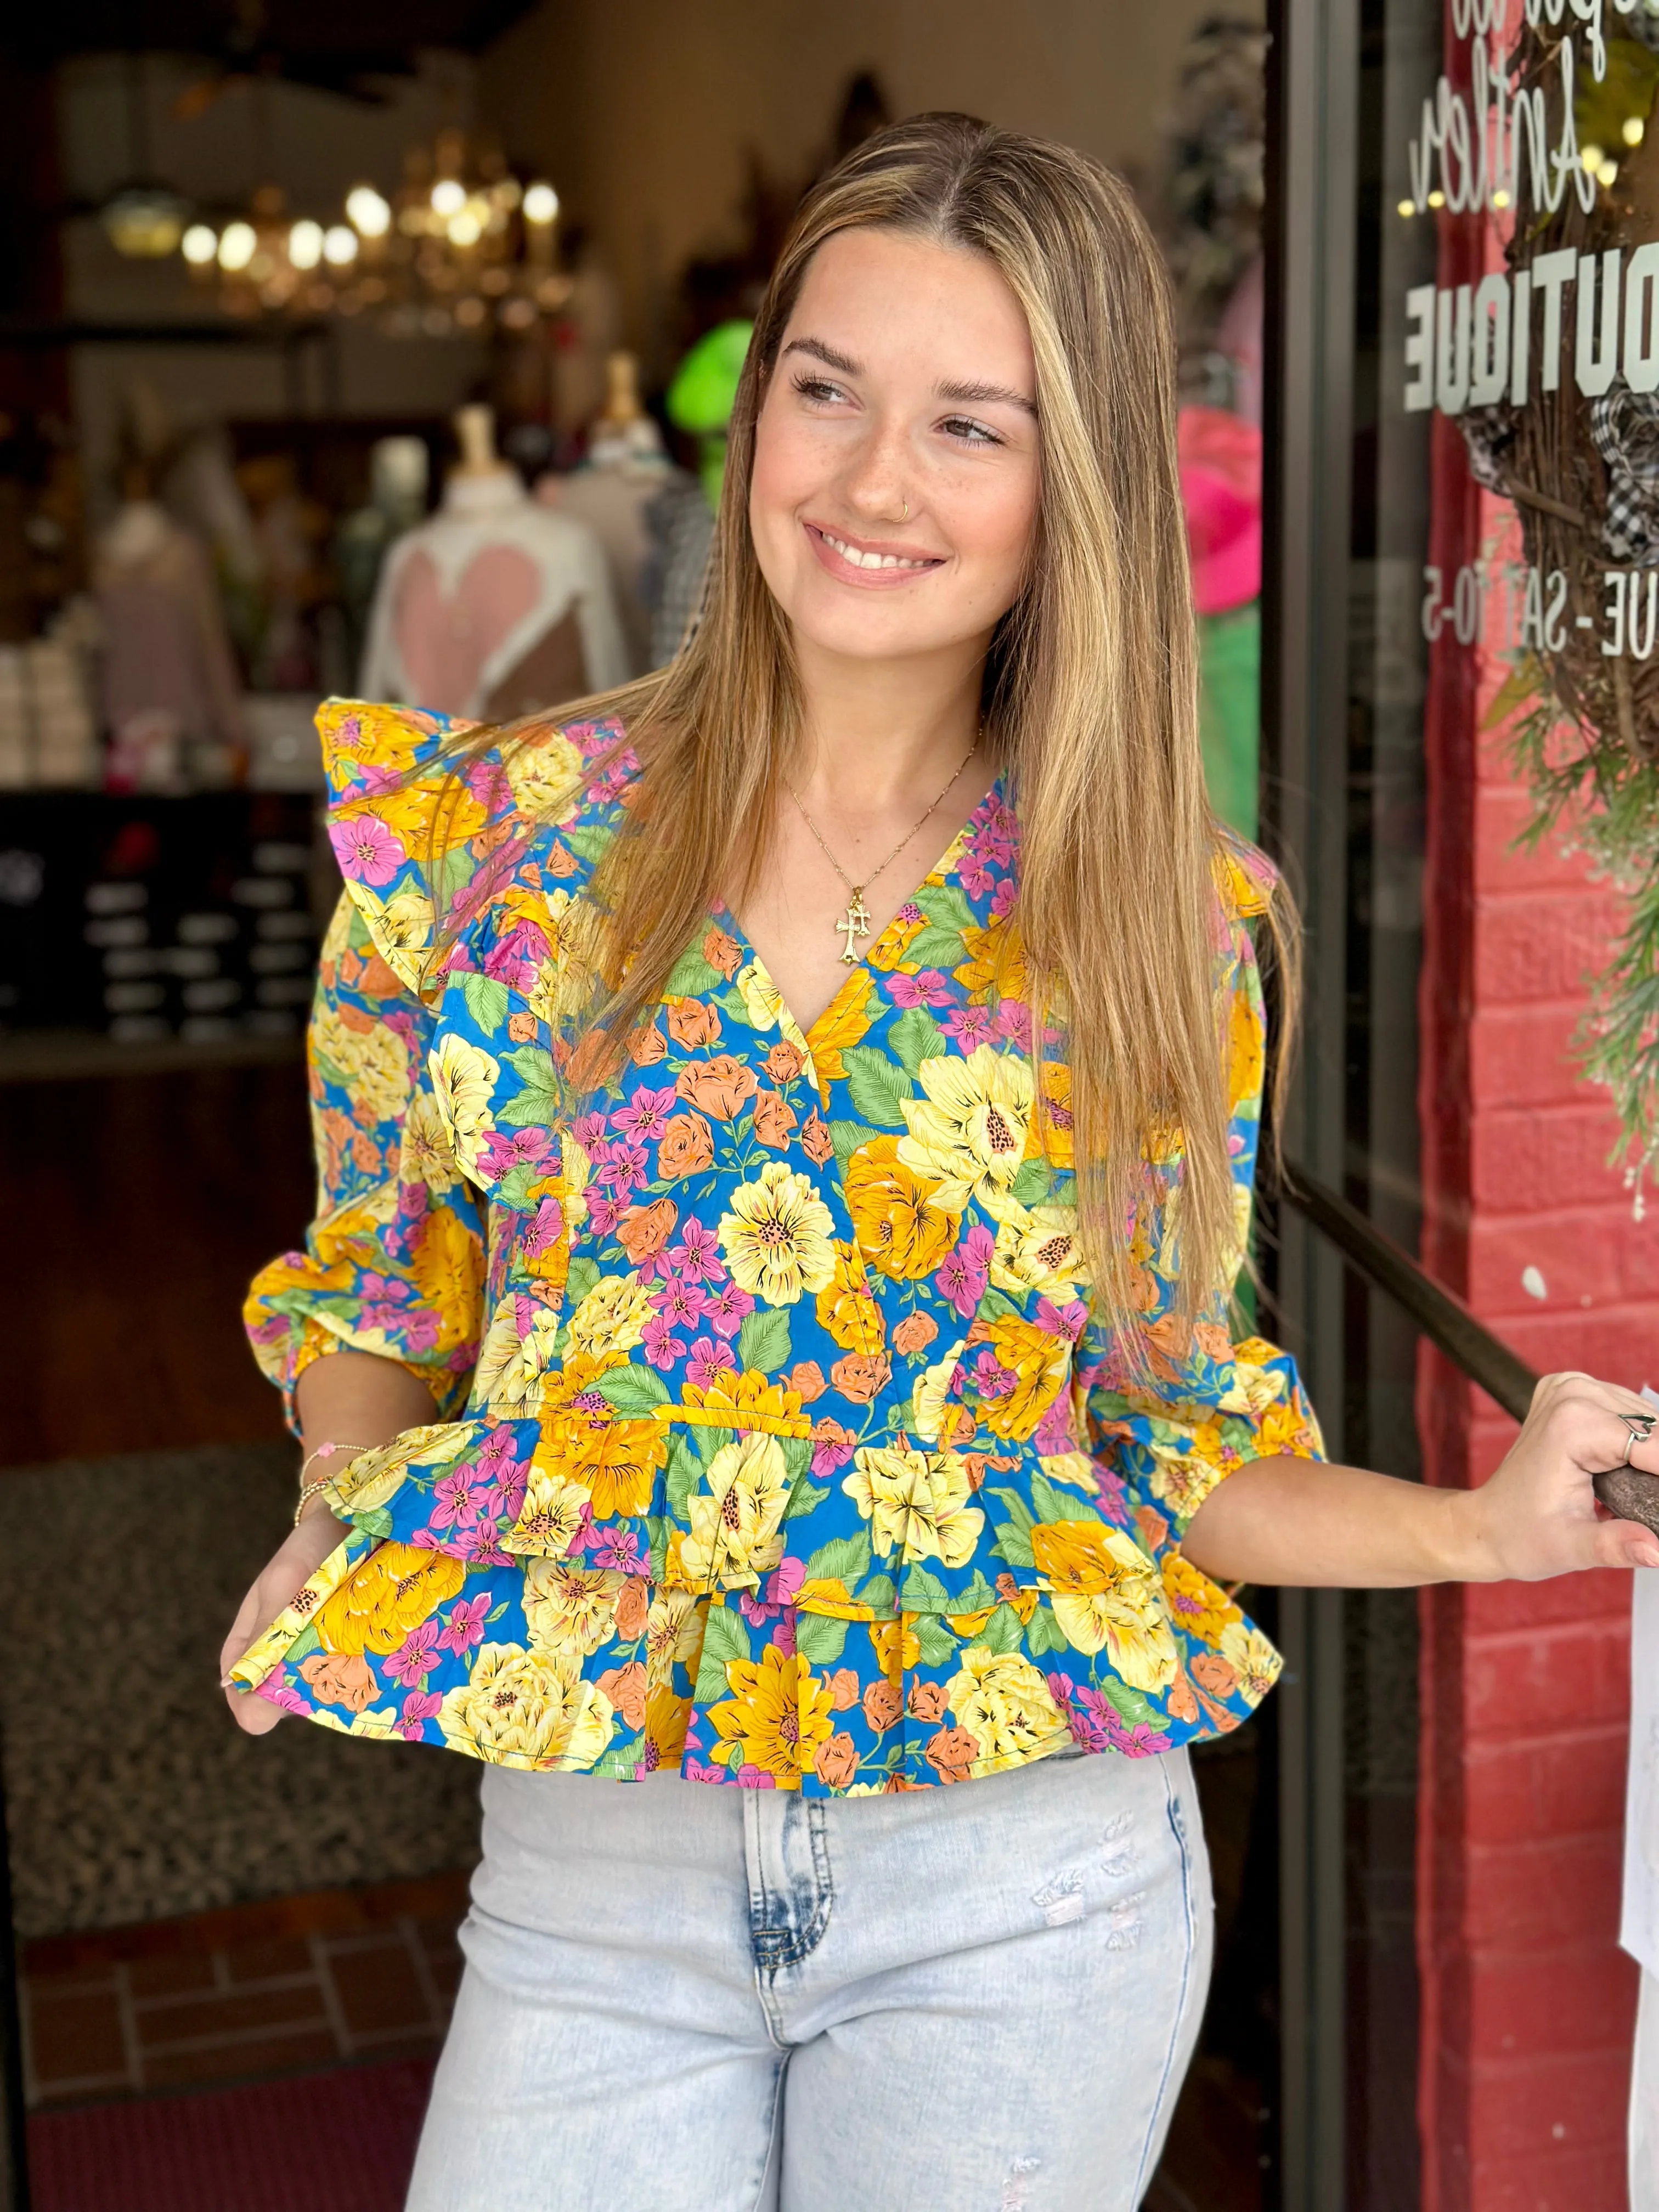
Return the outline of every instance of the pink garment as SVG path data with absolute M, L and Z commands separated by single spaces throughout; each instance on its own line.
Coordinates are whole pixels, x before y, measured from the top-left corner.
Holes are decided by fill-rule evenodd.
M 1177 429 L 1182 495 L 1186 514 L 1198 612 L 1214 615 L 1249 603 L 1261 589 L 1261 439 L 1260 430 L 1237 416 L 1220 410 L 1194 405 L 1181 409 Z

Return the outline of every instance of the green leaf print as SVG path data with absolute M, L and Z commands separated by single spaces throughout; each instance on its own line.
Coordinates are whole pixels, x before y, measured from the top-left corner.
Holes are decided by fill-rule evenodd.
M 1041 1159 L 1030 1159 L 1023 1163 L 1011 1184 L 1011 1195 L 1021 1205 L 1033 1206 L 1048 1202 L 1051 1194 L 1052 1172 L 1047 1163 Z
M 627 1779 L 634 1777 L 643 1753 L 643 1737 L 632 1735 L 622 1742 L 612 1745 L 595 1763 L 590 1771 L 595 1777 L 615 1779 Z
M 625 1418 L 640 1418 L 649 1414 L 655 1407 L 670 1401 L 670 1389 L 655 1370 L 642 1364 L 630 1363 L 602 1373 L 593 1386 L 617 1414 Z
M 384 1540 L 391 1537 L 392 1531 L 392 1519 L 389 1508 L 382 1507 L 351 1513 L 352 1525 L 371 1537 Z
M 702 1668 L 713 1664 L 722 1668 L 732 1660 L 748 1660 L 751 1656 L 750 1642 L 740 1613 L 735 1605 L 709 1604 L 702 1658 Z
M 789 1362 L 793 1350 L 788 1315 L 780 1308 L 757 1308 L 744 1317 L 738 1334 L 737 1349 L 740 1368 L 772 1375 Z
M 871 1125 L 884 1127 L 906 1127 L 902 1103 L 914 1096 L 914 1087 L 908 1072 L 894 1064 L 884 1051 L 876 1047 L 855 1046 L 844 1048 L 842 1056 L 853 1103 L 858 1113 Z
M 872 1555 L 869 1536 L 862 1531 L 855 1535 L 831 1539 L 811 1554 L 805 1563 L 805 1581 L 839 1581 L 850 1593 L 869 1571 Z M 892 1585 L 890 1582 L 886 1585 L 890 1597 Z M 871 1601 L 867 1592 L 865 1601 Z
M 545 1178 L 545 1169 L 541 1164 L 521 1161 L 511 1170 L 496 1186 L 492 1196 L 493 1201 L 515 1211 L 524 1212 L 529 1209 L 529 1186 L 532 1182 Z
M 1064 1521 L 1077 1521 L 1100 1523 L 1102 1516 L 1097 1508 L 1082 1498 L 1057 1489 L 1039 1474 L 1031 1479 L 1031 1496 L 1037 1519 L 1047 1524 Z
M 677 1432 L 672 1436 L 666 1478 L 666 1495 L 671 1512 L 676 1521 L 684 1524 L 689 1518 L 690 1494 L 701 1485 L 703 1469 L 702 1460 L 690 1449 L 683 1435 Z
M 284 1655 L 284 1662 L 295 1664 L 321 1649 L 319 1632 L 313 1620 L 301 1631 Z
M 1011 1488 L 994 1488 L 990 1493 L 1003 1504 L 1011 1515 L 1016 1526 L 1022 1534 L 1027 1534 L 1035 1524 L 1036 1517 L 1021 1493 Z
M 729 1426 L 717 1426 L 697 1424 L 690 1426 L 690 1441 L 706 1468 L 720 1450 L 736 1441 L 736 1431 Z
M 998 1595 L 991 1584 L 987 1581 L 982 1571 L 976 1568 L 972 1582 L 955 1601 L 955 1611 L 959 1614 L 969 1614 L 990 1609 L 999 1603 Z
M 940 1613 L 955 1607 L 943 1583 L 928 1570 L 913 1564 L 906 1571 L 902 1587 L 900 1602 L 903 1612 Z
M 927 924 L 907 945 L 904 957 L 907 967 L 951 971 L 963 962 L 967 952 L 959 932 Z
M 557 1117 L 559 1108 L 558 1093 L 550 1085 L 527 1085 L 495 1109 L 497 1122 L 512 1127 L 553 1126 Z
M 721 973 L 705 958 L 698 947 L 691 946 L 684 952 L 671 972 L 665 987 L 665 995 L 703 998 L 712 994 L 722 981 Z
M 993 1552 L 1015 1568 L 1034 1570 L 1036 1563 L 1029 1535 L 1026 1531 L 1012 1522 L 997 1524 L 997 1537 L 992 1547 Z
M 908 1008 L 894 1024 L 889 1033 L 893 1048 L 908 1073 L 915 1078 L 925 1060 L 942 1054 L 948 1049 L 944 1031 L 926 1007 L 919 1005 Z
M 1048 1603 L 1039 1602 L 1025 1631 L 1025 1643 L 1030 1654 L 1034 1657 L 1066 1650 L 1070 1647 Z
M 1140 1692 L 1109 1674 L 1095 1685 L 1128 1728 L 1144 1724 L 1159 1731 L 1167 1724 L 1165 1716 Z
M 979 927 L 977 917 L 966 895 L 958 884 L 926 884 L 916 893 L 915 901 L 930 924 L 960 933 Z M 914 964 L 914 951 L 906 952 L 907 965 Z
M 997 1605 L 990 1618 L 975 1638 L 975 1643 L 1000 1656 L 1019 1650 L 1024 1641 L 1024 1626 L 1013 1607 L 1005 1602 Z
M 598 825 L 576 823 L 563 828 L 560 832 L 561 838 L 567 847 L 580 858 L 593 863 L 599 860 L 612 841 L 613 831 Z
M 508 989 L 503 982 L 476 972 L 467 972 L 459 977 L 459 988 L 464 1002 L 475 1024 L 485 1035 L 493 1035 L 505 1022 L 508 1002 Z
M 786 1522 L 811 1515 L 830 1496 L 829 1486 L 816 1486 L 808 1482 L 798 1480 L 791 1491 L 783 1517 Z
M 890 1576 L 878 1573 L 865 1583 L 859 1593 L 860 1601 L 869 1606 L 877 1620 L 890 1620 L 897 1615 L 897 1596 L 896 1586 Z
M 828 1666 L 841 1657 L 846 1642 L 848 1623 L 841 1618 L 802 1613 L 796 1616 L 796 1645 L 798 1652 L 813 1666 Z
M 854 1153 L 870 1139 L 870 1131 L 863 1122 L 838 1119 L 830 1122 L 830 1133 L 832 1145 L 837 1162 L 844 1167 Z
M 981 1295 L 979 1310 L 979 1316 L 988 1321 L 1000 1318 L 1021 1317 L 1021 1309 L 1006 1293 L 993 1285 Z
M 813 1446 L 811 1437 L 779 1437 L 778 1441 L 787 1470 L 793 1485 L 799 1485 L 810 1471 Z
M 567 1282 L 567 1304 L 573 1311 L 588 1294 L 600 1279 L 601 1271 L 597 1262 L 589 1256 L 585 1255 L 572 1259 L 569 1264 Z
M 953 1658 L 960 1649 L 958 1640 L 939 1616 L 930 1613 L 918 1615 L 914 1624 L 922 1662 L 931 1667 L 940 1667 Z
M 668 1542 L 672 1531 L 672 1524 L 665 1516 L 648 1516 L 646 1521 L 647 1537 L 651 1575 L 653 1579 L 659 1582 L 663 1579 L 665 1570 Z

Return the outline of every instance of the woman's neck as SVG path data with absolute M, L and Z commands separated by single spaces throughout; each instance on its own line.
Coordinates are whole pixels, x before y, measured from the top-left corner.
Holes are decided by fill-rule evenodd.
M 797 653 L 803 698 L 801 741 L 791 779 L 804 799 L 817 799 L 842 812 L 875 815 L 919 793 L 924 800 L 952 773 L 974 745 L 979 730 L 982 657 L 909 656 L 897 661 L 848 660 L 808 651 Z

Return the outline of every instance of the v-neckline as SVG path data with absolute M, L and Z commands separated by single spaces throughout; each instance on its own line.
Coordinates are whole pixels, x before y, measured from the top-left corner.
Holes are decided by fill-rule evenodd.
M 905 913 L 924 890 L 941 887 L 957 872 L 963 847 L 992 802 L 1001 803 L 1002 777 L 999 773 L 969 815 L 965 818 L 933 867 L 918 882 L 863 957 L 849 968 L 846 977 L 809 1027 L 801 1026 L 738 916 L 725 899 L 717 900 L 712 916 L 734 938 L 780 1008 L 781 1024 L 810 1054 L 813 1036 L 838 1012 L 854 988 L 866 985 L 878 953 L 905 925 Z

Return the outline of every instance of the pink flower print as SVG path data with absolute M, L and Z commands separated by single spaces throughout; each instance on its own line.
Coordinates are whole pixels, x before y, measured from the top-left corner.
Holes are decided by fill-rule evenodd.
M 653 1310 L 672 1328 L 690 1327 L 702 1316 L 708 1302 L 708 1297 L 698 1283 L 684 1280 L 672 1273 L 659 1288 L 652 1293 Z
M 429 1351 L 435 1346 L 439 1333 L 440 1322 L 438 1315 L 430 1309 L 422 1309 L 416 1312 L 404 1314 L 398 1333 L 400 1347 L 407 1355 L 416 1356 Z
M 288 1685 L 285 1676 L 272 1673 L 254 1690 L 253 1694 L 286 1712 L 307 1715 L 312 1709 L 302 1696 Z
M 445 1626 L 438 1639 L 441 1647 L 462 1656 L 472 1645 L 482 1642 L 486 1619 L 490 1607 L 490 1595 L 485 1591 L 474 1599 L 456 1601 L 450 1609 Z
M 769 1770 L 751 1764 L 744 1764 L 738 1768 L 733 1778 L 738 1787 L 756 1790 L 775 1790 L 777 1786 L 776 1778 Z
M 518 1439 L 514 1431 L 507 1426 L 491 1429 L 485 1437 L 476 1454 L 477 1465 L 481 1472 L 498 1479 L 504 1468 L 516 1463 L 520 1455 Z
M 1030 1006 L 1018 1000 L 1003 1000 L 998 1005 L 994 1026 L 996 1036 L 1026 1053 L 1030 1050 L 1032 1018 Z
M 591 1186 L 588 1196 L 588 1214 L 594 1237 L 602 1242 L 611 1236 L 626 1207 L 626 1196 Z
M 975 842 L 988 862 L 1002 869 L 1011 868 L 1019 847 L 1020 831 L 1018 816 L 1002 801 L 995 800 L 975 832 Z
M 644 1147 L 638 1144 L 617 1141 L 608 1146 L 606 1161 L 599 1180 L 609 1185 L 619 1200 L 624 1199 L 648 1178 L 648 1159 Z
M 1040 1455 L 1046 1457 L 1060 1455 L 1075 1450 L 1079 1448 L 1073 1425 L 1069 1395 L 1063 1392 L 1043 1414 L 1033 1437 L 1034 1448 Z
M 270 1320 L 259 1323 L 249 1332 L 252 1342 L 258 1346 L 267 1346 L 281 1340 L 286 1340 L 289 1333 L 289 1322 L 285 1316 L 279 1316 Z
M 463 779 L 472 794 L 490 815 L 511 810 L 514 803 L 512 786 L 501 763 L 497 760 L 480 759 L 472 763 L 465 772 Z
M 596 1532 L 587 1546 L 587 1554 L 595 1566 L 605 1571 L 639 1576 L 643 1569 L 638 1532 L 632 1529 L 609 1527 Z
M 717 1234 L 713 1229 L 692 1218 L 683 1223 L 682 1241 L 670 1255 L 676 1273 L 692 1284 L 722 1280 L 726 1271 L 720 1256 Z
M 1016 1374 L 1000 1364 L 989 1346 L 981 1346 L 974 1366 L 974 1380 L 979 1397 L 982 1400 L 994 1401 L 1008 1395 L 1015 1387 L 1018 1380 Z
M 691 1346 L 686 1372 L 686 1380 L 696 1389 L 707 1389 L 720 1376 L 735 1372 L 735 1362 L 728 1344 L 705 1336 L 696 1339 Z
M 526 1469 L 514 1466 L 497 1476 L 483 1496 L 491 1521 L 515 1522 L 522 1507 L 527 1483 Z
M 485 975 L 525 991 L 531 989 L 540 964 L 547 957 L 548 949 L 544 933 L 532 923 L 520 922 L 501 937 L 487 954 L 483 969 Z
M 592 1162 L 596 1160 L 605 1145 L 605 1119 L 603 1114 L 596 1110 L 581 1115 L 572 1125 L 572 1134 Z
M 440 1694 L 413 1691 L 404 1701 L 400 1717 L 396 1725 L 398 1734 L 411 1742 L 421 1741 L 424 1734 L 424 1723 L 441 1711 L 443 1700 Z
M 925 919 L 922 908 L 912 899 L 907 902 L 900 909 L 895 919 L 898 921 L 912 927 L 921 922 Z
M 660 1370 L 667 1370 L 686 1355 L 686 1343 L 673 1334 L 674 1322 L 662 1314 L 653 1312 L 642 1325 L 642 1340 L 649 1364 Z
M 426 1676 L 439 1666 L 438 1646 L 440 1624 L 430 1619 L 419 1624 L 386 1662 L 386 1671 L 405 1688 L 424 1689 Z
M 963 884 L 969 897 L 976 901 L 983 898 L 991 888 L 995 879 L 976 841 L 970 839 L 964 847 L 958 866 L 958 871 Z
M 719 1336 L 728 1339 L 736 1335 L 744 1320 L 754 1309 L 754 1298 L 729 1280 L 708 1301 L 703 1316 Z
M 330 840 L 344 877 L 380 888 L 392 879 L 408 858 L 402 842 L 385 823 L 370 814 L 329 825 Z
M 961 1317 L 971 1320 L 986 1292 L 994 1240 L 984 1224 L 974 1224 L 943 1261 L 933 1278 L 939 1292 Z
M 676 1092 L 672 1087 L 657 1090 L 642 1087 L 634 1092 L 626 1105 L 611 1115 L 611 1127 L 622 1130 L 640 1143 L 658 1143 L 678 1103 Z
M 524 1236 L 522 1248 L 527 1257 L 536 1258 L 557 1242 L 563 1231 L 563 1214 L 560 1200 L 550 1195 L 543 1199 Z
M 991 1018 L 988 1009 L 981 1005 L 972 1004 L 952 1008 L 945 1016 L 944 1025 L 946 1031 L 959 1045 L 964 1054 L 969 1054 L 990 1038 L 992 1032 Z
M 499 1523 L 494 1518 L 483 1518 L 465 1532 L 461 1555 L 471 1565 L 501 1567 L 514 1564 L 502 1550 L 500 1540 L 501 1530 Z
M 936 1007 L 949 1004 L 952 996 L 951 985 L 939 970 L 931 969 L 920 970 L 913 975 L 896 972 L 888 979 L 886 985 L 888 994 L 896 1005 L 907 1009 L 919 1006 Z
M 855 1433 L 830 1419 L 816 1424 L 812 1433 L 813 1449 L 810 1469 L 814 1475 L 823 1478 L 831 1474 L 851 1460 L 858 1441 Z
M 434 1529 L 469 1528 L 482 1516 L 483 1486 L 477 1484 L 477 1469 L 470 1466 L 458 1468 L 439 1480 L 434 1492 L 435 1503 L 428 1524 Z
M 732 1779 L 721 1767 L 687 1757 L 683 1760 L 681 1771 L 685 1778 L 703 1783 L 726 1784 Z
M 1046 1296 L 1038 1296 L 1034 1315 L 1036 1326 L 1045 1333 L 1056 1336 L 1064 1336 L 1074 1344 L 1080 1340 L 1087 1322 L 1087 1310 L 1081 1301 L 1074 1299 L 1057 1309 Z
M 546 1157 L 552 1141 L 549 1130 L 527 1126 L 509 1133 L 500 1130 L 492 1131 L 479 1151 L 479 1165 L 490 1180 L 499 1180 L 520 1164 L 532 1164 Z
M 793 1606 L 805 1577 L 805 1561 L 787 1556 L 765 1581 L 759 1594 L 744 1590 L 738 1601 L 743 1616 L 755 1626 L 778 1620 Z

